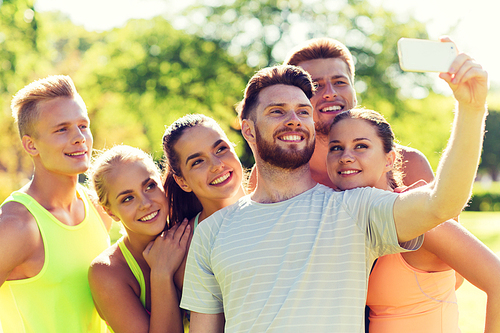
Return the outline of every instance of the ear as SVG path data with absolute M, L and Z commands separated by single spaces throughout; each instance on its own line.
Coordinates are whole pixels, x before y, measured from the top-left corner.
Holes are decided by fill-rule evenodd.
M 38 151 L 35 145 L 35 143 L 32 137 L 28 135 L 24 135 L 21 140 L 24 149 L 29 155 L 34 156 L 38 155 Z
M 246 141 L 250 144 L 251 143 L 255 143 L 256 138 L 255 127 L 255 122 L 249 119 L 243 119 L 242 121 L 241 128 L 241 132 Z
M 107 207 L 103 207 L 104 211 L 115 221 L 120 221 L 120 218 L 119 218 L 111 212 L 111 210 Z
M 181 189 L 185 191 L 186 192 L 192 192 L 192 190 L 183 177 L 180 177 L 176 175 L 174 175 L 174 179 Z
M 396 154 L 394 150 L 391 150 L 390 152 L 386 154 L 386 160 L 385 171 L 388 172 L 392 170 L 393 169 L 396 157 Z

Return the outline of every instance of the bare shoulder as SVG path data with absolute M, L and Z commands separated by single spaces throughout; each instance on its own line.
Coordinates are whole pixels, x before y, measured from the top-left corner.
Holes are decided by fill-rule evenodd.
M 89 270 L 89 278 L 97 278 L 97 279 L 121 273 L 124 267 L 126 267 L 126 263 L 122 254 L 118 246 L 118 244 L 114 244 L 105 250 L 94 259 L 91 263 Z
M 12 273 L 15 278 L 23 278 L 27 274 L 26 267 L 21 269 L 20 267 L 31 260 L 33 262 L 34 258 L 39 258 L 40 252 L 43 253 L 43 242 L 36 222 L 32 214 L 27 210 L 25 206 L 17 202 L 6 202 L 0 209 L 0 253 L 2 253 L 0 260 L 0 284 L 7 279 L 13 277 Z
M 123 292 L 124 288 L 129 289 L 131 288 L 136 292 L 140 293 L 140 287 L 128 266 L 125 259 L 122 254 L 120 249 L 116 243 L 104 251 L 93 260 L 90 266 L 88 274 L 90 288 L 94 298 L 100 301 L 109 297 L 111 297 L 118 292 Z
M 410 147 L 404 146 L 398 146 L 401 150 L 403 161 L 403 170 L 404 176 L 403 180 L 404 184 L 408 186 L 420 180 L 424 180 L 427 182 L 431 182 L 434 178 L 434 174 L 432 169 L 428 160 L 424 154 L 418 150 Z
M 25 206 L 17 202 L 6 202 L 0 209 L 0 234 L 1 244 L 6 245 L 5 242 L 26 243 L 32 242 L 34 238 L 40 238 L 39 230 L 35 219 Z

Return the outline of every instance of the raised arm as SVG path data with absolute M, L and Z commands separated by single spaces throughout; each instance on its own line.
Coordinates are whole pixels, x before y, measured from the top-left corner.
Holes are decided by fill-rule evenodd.
M 481 151 L 484 131 L 484 124 L 487 112 L 486 99 L 488 88 L 488 75 L 479 64 L 475 63 L 472 58 L 464 54 L 459 54 L 452 64 L 449 73 L 441 73 L 440 77 L 446 81 L 451 88 L 458 103 L 451 135 L 446 149 L 440 161 L 435 180 L 430 184 L 412 191 L 402 193 L 394 205 L 394 215 L 399 241 L 407 241 L 421 234 L 439 224 L 458 215 L 469 199 L 478 164 Z

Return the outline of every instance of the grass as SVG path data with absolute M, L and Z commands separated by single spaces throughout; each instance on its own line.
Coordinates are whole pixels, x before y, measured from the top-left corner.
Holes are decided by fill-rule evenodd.
M 477 333 L 484 332 L 486 298 L 486 294 L 482 291 L 478 289 L 467 281 L 464 281 L 464 283 L 457 291 L 457 296 L 460 314 L 459 323 L 462 333 Z M 494 252 L 500 256 L 500 212 L 463 212 L 460 217 L 462 225 L 464 226 L 484 243 Z M 500 277 L 491 277 L 495 279 Z

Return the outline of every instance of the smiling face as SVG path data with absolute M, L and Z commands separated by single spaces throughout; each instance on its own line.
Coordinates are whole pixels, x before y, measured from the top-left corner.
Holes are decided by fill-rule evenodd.
M 90 158 L 92 151 L 93 138 L 89 126 L 90 122 L 84 106 L 80 101 L 72 98 L 64 97 L 57 98 L 39 103 L 38 107 L 40 114 L 39 119 L 34 127 L 34 133 L 30 136 L 26 135 L 22 137 L 23 144 L 28 153 L 34 157 L 36 164 L 41 165 L 48 170 L 55 173 L 73 176 L 77 175 L 86 171 L 90 164 Z
M 264 88 L 259 94 L 259 102 L 255 108 L 255 123 L 247 129 L 253 132 L 255 146 L 260 159 L 272 165 L 286 169 L 295 169 L 309 162 L 314 149 L 315 137 L 314 125 L 312 117 L 312 107 L 308 99 L 301 89 L 295 86 L 278 84 Z
M 108 205 L 105 209 L 116 221 L 121 220 L 129 235 L 132 233 L 140 235 L 155 236 L 161 233 L 164 229 L 166 224 L 168 212 L 168 203 L 162 186 L 160 177 L 157 171 L 148 166 L 141 160 L 124 161 L 113 167 L 113 172 L 109 174 L 106 180 L 106 188 L 108 192 Z
M 369 186 L 387 190 L 389 189 L 387 174 L 392 169 L 395 157 L 394 151 L 385 154 L 382 141 L 377 134 L 375 127 L 365 120 L 361 119 L 351 119 L 347 118 L 340 121 L 332 126 L 329 136 L 329 142 L 327 160 L 327 166 L 328 174 L 334 185 L 343 190 Z
M 314 109 L 314 117 L 316 132 L 320 135 L 327 136 L 331 124 L 335 116 L 342 111 L 350 109 L 357 105 L 356 95 L 348 68 L 347 64 L 340 58 L 321 58 L 302 62 L 298 65 L 310 74 L 317 90 L 311 99 L 311 103 Z
M 208 207 L 215 201 L 219 202 L 226 200 L 232 203 L 233 198 L 238 194 L 241 188 L 243 173 L 241 164 L 236 154 L 232 145 L 221 129 L 215 127 L 209 122 L 205 122 L 194 127 L 185 129 L 182 135 L 174 146 L 174 149 L 178 157 L 181 172 L 183 176 L 175 176 L 176 181 L 183 190 L 187 192 L 193 192 L 201 203 L 203 207 Z

